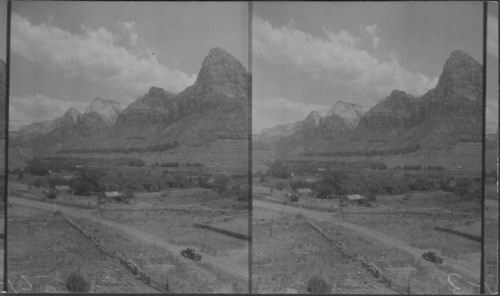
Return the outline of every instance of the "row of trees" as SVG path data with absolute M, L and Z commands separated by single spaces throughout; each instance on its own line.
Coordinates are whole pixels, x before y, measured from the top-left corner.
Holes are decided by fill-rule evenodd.
M 102 154 L 119 153 L 129 154 L 130 153 L 137 153 L 156 152 L 167 151 L 179 146 L 179 141 L 172 141 L 174 142 L 156 145 L 145 147 L 126 147 L 104 148 L 92 148 L 70 149 L 63 149 L 58 151 L 58 153 L 98 153 Z
M 357 156 L 364 156 L 368 157 L 375 156 L 382 156 L 395 155 L 408 154 L 416 151 L 422 148 L 420 144 L 417 144 L 408 146 L 405 147 L 386 150 L 380 150 L 358 151 L 353 151 L 331 152 L 305 152 L 300 155 L 304 156 L 344 156 L 348 157 Z

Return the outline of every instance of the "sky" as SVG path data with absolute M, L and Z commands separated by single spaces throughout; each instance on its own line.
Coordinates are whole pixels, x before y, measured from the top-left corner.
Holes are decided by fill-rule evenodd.
M 80 2 L 14 1 L 12 5 L 11 46 L 10 130 L 17 130 L 20 126 L 34 122 L 61 117 L 68 108 L 74 107 L 82 113 L 95 97 L 117 100 L 123 108 L 148 91 L 152 85 L 177 93 L 194 83 L 204 58 L 212 47 L 221 47 L 238 59 L 244 66 L 248 64 L 248 3 L 141 2 Z
M 261 129 L 285 123 L 303 120 L 310 111 L 315 110 L 324 115 L 338 100 L 361 105 L 365 111 L 390 94 L 394 88 L 418 96 L 435 87 L 445 62 L 453 50 L 460 49 L 466 52 L 479 62 L 483 63 L 483 7 L 481 2 L 374 2 L 370 3 L 354 2 L 293 2 L 277 3 L 255 2 L 253 6 L 252 50 L 253 60 L 253 133 L 259 133 Z M 491 58 L 498 64 L 498 33 L 488 35 L 488 62 Z M 495 14 L 491 12 L 491 24 L 498 22 Z M 488 106 L 491 110 L 495 104 L 490 102 Z M 494 94 L 498 87 L 493 86 Z

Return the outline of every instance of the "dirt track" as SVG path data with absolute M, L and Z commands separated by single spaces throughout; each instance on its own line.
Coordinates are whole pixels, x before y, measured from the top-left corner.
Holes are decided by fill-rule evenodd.
M 94 216 L 90 210 L 84 210 L 61 206 L 57 206 L 63 215 L 78 219 L 85 219 L 105 225 L 134 236 L 144 242 L 160 246 L 190 262 L 190 260 L 181 256 L 180 253 L 183 247 L 170 244 L 163 240 L 139 229 L 126 225 Z M 199 253 L 202 255 L 202 261 L 207 262 L 223 269 L 234 275 L 248 279 L 248 267 L 239 265 L 225 259 L 212 256 L 203 253 Z M 9 202 L 19 205 L 50 211 L 54 211 L 54 205 L 33 201 L 11 196 L 9 196 Z
M 418 259 L 422 259 L 422 255 L 426 250 L 411 247 L 404 242 L 374 230 L 358 225 L 342 221 L 334 218 L 334 216 L 330 213 L 319 212 L 317 211 L 277 204 L 276 204 L 254 199 L 253 202 L 253 206 L 293 214 L 300 213 L 310 219 L 320 222 L 327 222 L 342 226 L 362 234 L 366 237 L 372 238 L 386 244 L 406 251 Z M 465 276 L 479 283 L 480 270 L 479 263 L 477 267 L 470 266 L 457 260 L 447 257 L 442 256 L 443 260 L 443 265 L 447 265 L 461 272 L 463 276 Z M 423 260 L 422 260 L 422 262 L 428 262 Z

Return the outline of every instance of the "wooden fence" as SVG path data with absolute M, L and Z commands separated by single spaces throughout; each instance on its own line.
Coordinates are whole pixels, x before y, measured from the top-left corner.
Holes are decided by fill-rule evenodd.
M 117 258 L 121 263 L 131 270 L 133 274 L 137 276 L 147 284 L 160 291 L 164 293 L 173 293 L 172 289 L 169 285 L 168 278 L 166 282 L 153 278 L 136 264 L 119 253 L 110 249 L 107 245 L 97 238 L 88 232 L 81 226 L 73 220 L 69 218 L 65 217 L 66 221 L 80 232 L 86 237 L 90 239 L 101 251 L 105 253 L 109 256 L 113 258 Z
M 459 231 L 458 231 L 454 229 L 443 227 L 435 226 L 434 229 L 440 231 L 450 233 L 464 237 L 468 239 L 475 240 L 473 241 L 481 242 L 481 237 L 476 235 L 471 234 Z
M 411 294 L 410 286 L 398 283 L 393 280 L 378 267 L 373 263 L 368 261 L 362 257 L 354 253 L 349 249 L 341 242 L 335 239 L 331 236 L 324 230 L 312 221 L 306 220 L 307 224 L 309 224 L 313 229 L 317 231 L 327 239 L 332 242 L 341 252 L 352 260 L 360 262 L 377 278 L 381 279 L 385 285 L 394 290 L 400 293 L 405 294 Z
M 215 227 L 211 225 L 198 223 L 194 223 L 194 227 L 210 230 L 216 232 L 233 237 L 239 239 L 249 241 L 253 240 L 252 239 L 250 235 L 248 235 L 219 228 Z

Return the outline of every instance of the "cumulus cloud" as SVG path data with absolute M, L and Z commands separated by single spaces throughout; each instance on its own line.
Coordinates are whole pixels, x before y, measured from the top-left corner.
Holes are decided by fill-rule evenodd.
M 56 99 L 41 95 L 34 95 L 36 96 L 18 97 L 10 97 L 9 118 L 10 130 L 16 130 L 21 126 L 35 122 L 49 120 L 62 117 L 67 110 L 72 107 L 81 112 L 86 108 L 87 102 L 69 102 Z
M 144 93 L 153 85 L 165 88 L 174 92 L 179 92 L 196 81 L 196 75 L 189 75 L 179 70 L 172 70 L 159 63 L 154 55 L 146 58 L 139 58 L 123 47 L 117 46 L 118 37 L 102 27 L 95 29 L 89 28 L 82 25 L 84 35 L 78 35 L 49 24 L 43 22 L 39 25 L 32 25 L 28 19 L 17 14 L 12 14 L 11 51 L 31 61 L 41 63 L 46 66 L 58 68 L 66 71 L 71 74 L 82 73 L 89 79 L 95 81 L 103 81 L 111 84 L 116 87 L 132 91 L 136 94 Z M 124 27 L 133 30 L 136 22 L 125 23 Z M 138 35 L 133 35 L 131 41 L 137 42 Z
M 123 26 L 125 30 L 130 36 L 130 44 L 133 46 L 137 46 L 138 38 L 139 37 L 135 29 L 136 28 L 135 21 L 131 21 L 133 22 L 126 22 L 122 23 Z
M 492 15 L 488 15 L 487 22 L 487 54 L 491 55 L 493 57 L 498 59 L 498 41 L 499 43 L 498 36 L 498 18 Z
M 438 77 L 431 78 L 419 73 L 413 73 L 401 67 L 397 59 L 390 53 L 383 54 L 377 53 L 377 56 L 389 57 L 383 60 L 365 50 L 361 49 L 361 39 L 343 30 L 337 32 L 324 30 L 326 36 L 322 39 L 289 26 L 284 26 L 280 28 L 275 28 L 267 21 L 259 17 L 254 17 L 253 26 L 253 51 L 256 56 L 272 64 L 293 68 L 304 73 L 314 79 L 324 76 L 328 77 L 335 83 L 346 85 L 384 97 L 388 95 L 393 89 L 399 89 L 415 95 L 421 95 L 437 85 Z M 370 34 L 373 47 L 380 49 L 381 40 L 377 35 L 377 25 L 363 27 Z
M 281 98 L 276 98 L 264 100 L 260 99 L 261 100 L 254 99 L 252 105 L 252 125 L 253 133 L 259 133 L 263 128 L 267 128 L 282 124 L 304 120 L 307 115 L 312 111 L 317 111 L 324 116 L 331 106 L 320 104 L 307 104 L 293 101 L 286 98 Z

